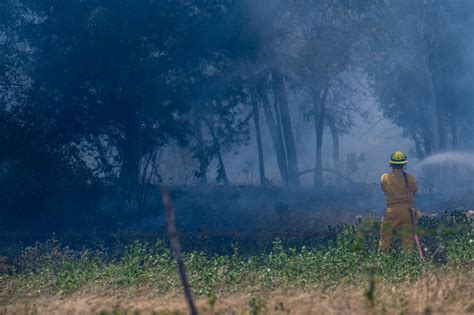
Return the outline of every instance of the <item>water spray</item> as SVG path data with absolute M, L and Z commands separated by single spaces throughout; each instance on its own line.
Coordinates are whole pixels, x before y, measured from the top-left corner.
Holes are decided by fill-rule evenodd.
M 438 153 L 427 157 L 422 160 L 415 166 L 415 171 L 427 166 L 438 165 L 444 164 L 449 162 L 452 163 L 473 169 L 474 169 L 474 153 L 464 152 L 460 152 L 452 151 L 448 152 Z

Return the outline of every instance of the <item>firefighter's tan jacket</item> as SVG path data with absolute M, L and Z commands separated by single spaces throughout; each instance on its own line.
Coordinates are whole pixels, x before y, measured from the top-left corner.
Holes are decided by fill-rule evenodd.
M 404 175 L 402 169 L 395 169 L 390 173 L 386 173 L 382 176 L 381 181 L 382 190 L 384 191 L 387 205 L 381 227 L 381 236 L 379 246 L 379 250 L 383 253 L 388 253 L 390 245 L 395 237 L 395 232 L 400 230 L 403 244 L 404 253 L 409 254 L 413 246 L 413 235 L 409 209 L 408 208 L 408 200 Z M 414 196 L 417 191 L 417 187 L 416 182 L 413 176 L 407 174 L 411 197 L 412 204 L 411 205 L 413 208 Z
M 381 185 L 382 189 L 385 194 L 385 200 L 388 208 L 398 204 L 408 204 L 405 180 L 402 169 L 395 169 L 390 173 L 386 173 L 382 175 L 381 181 Z M 418 190 L 416 182 L 413 176 L 407 173 L 408 178 L 409 186 L 411 194 L 412 208 L 414 203 L 414 196 Z

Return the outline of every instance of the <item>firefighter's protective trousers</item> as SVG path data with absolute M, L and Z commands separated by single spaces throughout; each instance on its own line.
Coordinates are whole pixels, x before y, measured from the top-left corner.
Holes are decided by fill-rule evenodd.
M 409 254 L 413 247 L 414 238 L 408 203 L 405 181 L 402 169 L 394 169 L 393 172 L 384 174 L 381 179 L 381 185 L 384 192 L 387 205 L 381 225 L 379 251 L 383 253 L 388 253 L 390 246 L 396 235 L 399 231 L 402 240 L 404 253 Z M 412 200 L 413 203 L 415 193 L 417 192 L 417 187 L 416 182 L 413 176 L 407 174 Z M 414 217 L 417 211 L 413 209 Z

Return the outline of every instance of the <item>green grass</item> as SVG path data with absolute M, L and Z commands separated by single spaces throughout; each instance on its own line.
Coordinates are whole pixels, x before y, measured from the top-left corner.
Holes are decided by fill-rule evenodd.
M 289 240 L 274 240 L 270 248 L 257 254 L 247 255 L 235 244 L 232 254 L 224 255 L 210 255 L 201 251 L 188 252 L 184 255 L 190 281 L 195 294 L 212 300 L 213 296 L 230 294 L 244 290 L 248 292 L 256 291 L 263 292 L 278 289 L 310 289 L 314 287 L 325 288 L 342 284 L 367 283 L 368 279 L 374 278 L 393 283 L 416 280 L 425 273 L 441 273 L 446 271 L 467 272 L 472 269 L 474 253 L 472 226 L 468 221 L 456 222 L 444 219 L 437 222 L 425 222 L 427 229 L 421 231 L 423 241 L 427 244 L 442 241 L 448 252 L 447 261 L 441 265 L 428 261 L 422 262 L 415 256 L 403 257 L 397 249 L 387 256 L 377 253 L 378 223 L 367 221 L 357 226 L 343 226 L 335 238 L 318 246 L 304 247 L 292 247 Z M 70 294 L 82 291 L 97 292 L 127 290 L 151 289 L 157 294 L 173 294 L 182 292 L 173 258 L 164 241 L 158 241 L 154 244 L 136 241 L 126 246 L 122 255 L 112 258 L 103 250 L 89 250 L 73 251 L 63 246 L 55 239 L 27 249 L 17 261 L 18 271 L 0 276 L 0 286 L 10 287 L 11 297 L 51 294 Z M 253 306 L 257 308 L 262 306 L 255 302 Z

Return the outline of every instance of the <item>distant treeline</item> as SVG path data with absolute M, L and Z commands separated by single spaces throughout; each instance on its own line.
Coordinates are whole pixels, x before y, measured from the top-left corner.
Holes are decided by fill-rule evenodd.
M 450 149 L 470 149 L 474 148 L 473 87 L 472 31 L 474 21 L 471 1 L 398 1 L 364 0 L 283 1 L 217 0 L 207 1 L 99 0 L 69 1 L 4 0 L 0 5 L 0 228 L 36 221 L 47 225 L 50 218 L 67 217 L 69 212 L 86 219 L 88 211 L 99 209 L 104 195 L 113 196 L 117 203 L 116 211 L 131 208 L 139 212 L 144 210 L 156 184 L 166 180 L 162 174 L 170 165 L 159 164 L 163 148 L 179 148 L 182 158 L 193 171 L 191 175 L 199 184 L 218 183 L 232 185 L 222 156 L 255 139 L 260 185 L 300 186 L 300 176 L 308 171 L 299 170 L 292 115 L 299 112 L 314 126 L 316 154 L 313 175 L 314 188 L 321 189 L 330 180 L 353 184 L 350 171 L 357 167 L 356 159 L 342 162 L 339 152 L 339 136 L 351 132 L 355 117 L 367 115 L 359 105 L 364 97 L 373 98 L 387 118 L 393 121 L 414 144 L 414 154 L 419 158 Z M 264 163 L 269 158 L 276 160 L 280 179 L 278 183 L 269 182 Z M 322 161 L 323 134 L 327 129 L 332 139 L 332 161 Z M 274 148 L 271 157 L 265 157 L 262 147 L 267 140 Z M 262 137 L 262 127 L 271 135 Z

